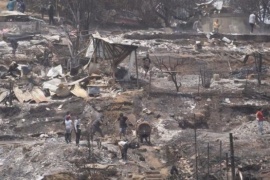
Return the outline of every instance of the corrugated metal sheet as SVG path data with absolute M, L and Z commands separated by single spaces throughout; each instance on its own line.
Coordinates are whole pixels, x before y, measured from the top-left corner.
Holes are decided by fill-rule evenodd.
M 87 91 L 82 88 L 81 88 L 79 84 L 76 84 L 72 90 L 71 89 L 71 93 L 78 97 L 80 97 L 86 99 L 90 96 L 88 94 Z
M 2 92 L 0 95 L 0 101 L 1 103 L 4 99 L 9 93 L 8 89 L 7 91 Z
M 38 103 L 43 102 L 47 102 L 50 100 L 44 95 L 43 91 L 36 87 L 34 87 L 30 93 L 32 95 L 32 99 Z
M 44 102 L 48 102 L 49 100 L 50 99 L 46 98 L 43 92 L 44 91 L 41 91 L 38 87 L 34 87 L 31 92 L 27 91 L 23 92 L 22 90 L 17 87 L 13 87 L 15 88 L 13 90 L 16 97 L 19 101 L 21 103 L 27 102 L 33 100 L 37 103 Z
M 19 101 L 21 103 L 27 102 L 31 100 L 32 100 L 32 96 L 28 91 L 24 92 L 20 89 L 18 87 L 14 87 L 13 90 L 16 97 Z

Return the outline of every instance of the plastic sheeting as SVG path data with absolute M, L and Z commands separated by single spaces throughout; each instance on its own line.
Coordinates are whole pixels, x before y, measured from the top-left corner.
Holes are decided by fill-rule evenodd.
M 94 50 L 93 39 L 90 39 L 89 45 L 87 49 L 85 57 L 92 58 L 92 56 L 94 52 Z
M 213 3 L 213 5 L 216 9 L 220 11 L 222 9 L 223 5 L 223 0 L 221 1 L 217 1 Z
M 43 85 L 43 89 L 48 89 L 53 92 L 57 92 L 55 91 L 59 88 L 57 87 L 63 82 L 59 79 L 52 79 L 52 80 L 44 82 Z
M 61 65 L 57 65 L 59 66 L 53 67 L 48 71 L 47 76 L 53 78 L 59 75 L 62 76 L 63 73 L 62 72 L 63 70 Z
M 136 53 L 137 52 L 133 51 L 132 52 L 130 55 L 129 61 L 128 72 L 124 79 L 126 80 L 130 80 L 132 68 L 134 65 L 136 58 Z

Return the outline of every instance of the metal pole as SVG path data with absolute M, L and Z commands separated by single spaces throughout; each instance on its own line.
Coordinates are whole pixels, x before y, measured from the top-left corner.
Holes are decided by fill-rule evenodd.
M 258 81 L 260 87 L 261 84 L 261 78 L 262 64 L 262 54 L 259 53 L 258 56 L 258 62 L 259 60 L 258 65 Z
M 232 176 L 232 180 L 235 180 L 235 170 L 234 155 L 234 149 L 233 140 L 233 136 L 231 132 L 230 135 L 230 144 L 231 158 L 231 168 Z
M 199 97 L 200 90 L 200 86 L 201 76 L 199 75 L 198 88 L 198 95 Z
M 12 92 L 13 86 L 12 88 L 12 83 L 10 80 L 9 85 L 9 106 L 12 106 Z
M 149 74 L 150 78 L 149 81 L 149 95 L 151 92 L 151 87 L 152 75 L 152 71 L 150 71 Z
M 227 180 L 229 180 L 228 174 L 229 168 L 229 162 L 228 153 L 226 153 L 226 174 Z
M 222 141 L 220 141 L 220 177 L 222 177 Z
M 139 88 L 139 82 L 138 69 L 138 65 L 137 56 L 137 52 L 135 49 L 135 56 L 136 68 L 136 72 L 137 84 L 137 88 Z
M 209 144 L 208 142 L 207 151 L 207 162 L 208 166 L 207 173 L 207 180 L 209 180 L 210 166 L 209 156 L 210 152 L 209 154 L 210 149 Z
M 198 164 L 197 160 L 198 162 L 197 151 L 197 139 L 196 128 L 194 129 L 195 135 L 195 165 L 196 163 L 195 168 L 195 172 L 196 180 L 198 180 Z

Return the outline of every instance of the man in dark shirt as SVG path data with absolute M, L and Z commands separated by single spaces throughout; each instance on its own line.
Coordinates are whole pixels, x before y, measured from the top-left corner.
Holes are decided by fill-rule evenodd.
M 10 41 L 12 49 L 12 53 L 14 57 L 16 55 L 16 51 L 18 47 L 18 42 L 16 40 L 12 39 Z
M 49 2 L 49 5 L 47 9 L 48 11 L 49 20 L 49 24 L 54 24 L 54 5 L 53 7 L 52 2 Z
M 122 114 L 124 113 L 120 113 L 120 114 L 118 119 L 120 128 L 120 132 L 119 135 L 121 140 L 121 138 L 122 133 L 124 137 L 126 134 L 127 123 L 125 122 L 129 119 L 127 117 Z
M 76 127 L 75 132 L 76 130 L 75 134 L 76 132 L 76 146 L 79 146 L 79 144 L 81 133 L 80 125 L 78 124 Z
M 93 141 L 93 138 L 96 132 L 98 132 L 103 138 L 104 136 L 100 127 L 102 124 L 102 118 L 101 117 L 97 119 L 92 123 L 91 130 L 91 141 Z

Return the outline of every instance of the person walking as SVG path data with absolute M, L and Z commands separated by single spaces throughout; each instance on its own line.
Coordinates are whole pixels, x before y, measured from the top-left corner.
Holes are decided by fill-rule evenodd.
M 53 7 L 52 2 L 49 2 L 48 8 L 47 8 L 49 19 L 49 24 L 51 25 L 52 24 L 53 26 L 54 22 L 54 5 Z
M 77 126 L 80 125 L 80 120 L 78 116 L 77 116 L 75 120 L 74 119 L 74 123 L 75 133 L 77 130 Z
M 258 122 L 258 129 L 260 134 L 263 135 L 263 124 L 264 118 L 263 113 L 263 109 L 261 109 L 257 111 L 256 114 L 256 119 Z
M 65 126 L 66 130 L 65 135 L 65 140 L 67 144 L 70 143 L 71 143 L 71 139 L 72 127 L 72 119 L 71 121 L 70 116 L 67 116 L 65 119 Z
M 74 126 L 76 138 L 76 146 L 79 146 L 79 142 L 81 134 L 80 124 L 80 120 L 78 116 L 77 116 L 75 120 L 74 121 Z
M 117 119 L 119 122 L 120 130 L 119 135 L 121 140 L 121 138 L 122 134 L 125 138 L 126 133 L 127 123 L 126 121 L 129 119 L 127 117 L 122 114 L 124 113 L 120 113 L 119 118 Z
M 10 42 L 12 48 L 12 52 L 13 56 L 16 56 L 16 52 L 18 47 L 18 43 L 17 40 L 13 39 L 11 39 Z
M 93 123 L 90 129 L 91 142 L 92 140 L 93 142 L 93 138 L 96 132 L 97 132 L 102 136 L 100 137 L 104 137 L 104 136 L 103 134 L 100 126 L 103 124 L 102 121 L 102 117 L 100 117 L 96 119 Z
M 6 7 L 8 11 L 14 11 L 16 4 L 16 0 L 10 0 L 7 5 Z
M 250 33 L 253 33 L 255 25 L 256 25 L 256 16 L 255 12 L 254 12 L 250 14 L 249 19 L 250 29 Z
M 79 146 L 79 145 L 81 133 L 80 125 L 78 124 L 77 123 L 75 131 L 76 135 L 76 146 L 80 147 Z
M 40 8 L 41 18 L 44 19 L 44 14 L 46 13 L 46 9 L 47 10 L 45 5 L 43 4 L 41 4 Z

